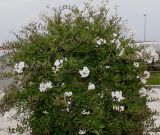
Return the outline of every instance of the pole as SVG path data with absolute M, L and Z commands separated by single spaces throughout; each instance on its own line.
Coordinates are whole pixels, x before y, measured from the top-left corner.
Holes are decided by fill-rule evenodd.
M 118 15 L 118 5 L 115 5 L 114 10 L 115 8 L 115 14 L 117 18 Z
M 144 15 L 144 41 L 146 41 L 146 19 L 147 15 L 145 13 Z

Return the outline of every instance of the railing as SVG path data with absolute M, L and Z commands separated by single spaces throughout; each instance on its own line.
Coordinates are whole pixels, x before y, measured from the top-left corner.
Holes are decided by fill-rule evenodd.
M 160 64 L 150 64 L 152 65 L 148 65 L 147 68 L 148 71 L 152 71 L 153 72 L 155 71 L 158 72 L 156 71 L 160 72 Z
M 160 43 L 160 41 L 154 41 L 152 40 L 148 41 L 150 40 L 146 41 L 138 40 L 140 41 L 136 41 L 136 43 L 148 43 L 152 42 L 156 43 Z

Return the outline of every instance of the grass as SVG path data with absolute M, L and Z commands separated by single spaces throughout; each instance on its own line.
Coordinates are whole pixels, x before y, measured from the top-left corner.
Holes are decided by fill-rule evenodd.
M 149 81 L 148 79 L 148 84 L 151 85 L 160 85 L 160 72 L 154 71 L 155 72 L 150 72 L 151 75 Z

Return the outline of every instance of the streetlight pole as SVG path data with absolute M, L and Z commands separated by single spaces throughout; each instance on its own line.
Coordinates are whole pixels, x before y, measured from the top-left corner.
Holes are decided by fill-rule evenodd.
M 146 41 L 146 19 L 147 15 L 145 13 L 144 15 L 144 41 Z
M 118 15 L 118 5 L 115 5 L 114 10 L 115 8 L 115 14 L 117 18 Z

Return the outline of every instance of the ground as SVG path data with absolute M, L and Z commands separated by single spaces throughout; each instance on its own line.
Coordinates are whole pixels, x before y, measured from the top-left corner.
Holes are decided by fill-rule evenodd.
M 154 71 L 156 72 L 151 72 L 151 74 L 150 78 L 148 82 L 148 84 L 153 85 L 160 85 L 160 71 Z

